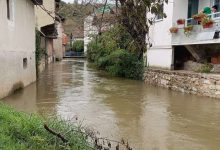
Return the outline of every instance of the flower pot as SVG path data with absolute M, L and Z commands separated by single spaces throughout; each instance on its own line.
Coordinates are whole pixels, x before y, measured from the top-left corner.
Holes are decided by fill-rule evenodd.
M 170 28 L 170 33 L 177 33 L 178 32 L 178 28 L 172 28 L 171 30 Z
M 218 56 L 217 59 L 217 64 L 220 64 L 220 56 Z
M 203 21 L 202 20 L 202 18 L 195 18 L 194 20 L 198 21 L 199 22 Z
M 206 23 L 208 24 L 204 24 L 203 27 L 204 29 L 211 28 L 213 27 L 213 23 Z
M 211 63 L 214 64 L 218 64 L 218 57 L 216 56 L 211 58 Z
M 178 20 L 177 21 L 177 25 L 184 25 L 185 24 L 185 20 L 184 19 L 180 19 Z

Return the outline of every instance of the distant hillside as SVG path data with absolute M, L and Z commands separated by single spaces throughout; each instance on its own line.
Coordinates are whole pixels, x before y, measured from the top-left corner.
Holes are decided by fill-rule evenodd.
M 66 20 L 64 24 L 64 29 L 66 34 L 69 35 L 72 33 L 74 37 L 83 37 L 83 26 L 84 22 L 83 22 L 85 17 L 86 17 L 93 12 L 93 8 L 90 4 L 86 5 L 76 4 L 78 3 L 69 4 L 71 3 L 66 3 L 62 1 L 60 5 L 60 7 L 58 13 L 59 14 L 64 17 L 66 18 Z

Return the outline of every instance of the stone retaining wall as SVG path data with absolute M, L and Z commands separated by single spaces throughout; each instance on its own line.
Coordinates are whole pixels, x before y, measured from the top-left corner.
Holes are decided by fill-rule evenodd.
M 188 71 L 175 71 L 163 70 L 149 69 L 145 72 L 144 77 L 144 81 L 149 84 L 156 85 L 174 90 L 182 92 L 196 94 L 198 95 L 211 97 L 216 98 L 220 98 L 220 74 L 214 74 L 196 73 Z

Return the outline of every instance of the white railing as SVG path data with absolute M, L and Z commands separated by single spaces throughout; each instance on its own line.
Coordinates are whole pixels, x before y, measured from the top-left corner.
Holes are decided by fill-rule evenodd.
M 209 14 L 207 15 L 211 17 L 209 18 L 212 18 L 215 22 L 216 23 L 220 23 L 220 12 L 216 12 L 216 13 Z M 186 25 L 185 23 L 186 27 L 188 25 L 198 25 L 198 21 L 197 21 L 192 18 L 188 18 L 187 20 L 186 18 Z

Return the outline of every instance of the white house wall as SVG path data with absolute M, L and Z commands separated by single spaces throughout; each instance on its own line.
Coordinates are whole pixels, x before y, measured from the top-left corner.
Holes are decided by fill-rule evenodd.
M 164 13 L 166 13 L 167 17 L 162 20 L 158 21 L 155 22 L 150 28 L 150 40 L 147 39 L 147 43 L 151 42 L 152 46 L 152 47 L 148 49 L 147 54 L 147 65 L 154 67 L 158 67 L 162 68 L 171 69 L 173 60 L 172 39 L 172 37 L 169 31 L 169 27 L 176 26 L 176 21 L 179 19 L 187 19 L 188 11 L 188 0 L 169 0 L 168 4 L 164 4 Z M 214 0 L 199 0 L 199 11 L 203 10 L 204 7 L 210 7 L 214 4 Z M 151 14 L 147 14 L 148 17 L 152 16 Z
M 164 12 L 166 13 L 167 17 L 167 18 L 162 19 L 164 20 L 156 21 L 150 28 L 150 40 L 146 42 L 150 42 L 152 45 L 152 47 L 148 49 L 147 54 L 147 65 L 149 65 L 151 67 L 162 67 L 168 69 L 170 69 L 172 64 L 172 54 L 171 39 L 171 35 L 169 31 L 169 29 L 172 25 L 173 13 L 173 3 L 168 2 L 170 3 L 166 4 L 164 4 Z M 148 17 L 152 16 L 148 14 Z
M 86 19 L 85 17 L 84 24 L 84 53 L 86 54 L 88 48 L 87 47 L 89 43 L 89 41 L 90 43 L 92 39 L 91 36 L 93 34 L 97 34 L 98 32 L 98 31 L 97 27 L 92 25 L 93 19 L 93 15 L 88 16 Z
M 170 48 L 166 48 L 168 49 L 162 48 L 164 49 L 156 48 L 158 49 L 150 50 L 148 52 L 148 63 L 150 64 L 146 64 L 152 66 L 150 67 L 162 68 L 166 69 L 170 69 L 172 64 L 172 49 Z
M 50 15 L 49 17 L 48 13 L 38 6 L 35 6 L 36 21 L 36 25 L 40 31 L 40 29 L 43 25 L 44 26 L 51 24 L 55 23 L 54 22 L 54 20 Z M 43 4 L 46 9 L 47 10 L 53 13 L 49 14 L 53 16 L 54 18 L 55 16 L 55 0 L 43 0 Z
M 12 0 L 14 4 L 13 13 L 14 18 L 11 22 L 7 19 L 6 2 L 5 0 L 1 0 L 0 3 L 0 52 L 1 50 L 0 57 L 1 62 L 0 65 L 0 69 L 0 99 L 8 95 L 15 90 L 23 87 L 28 85 L 36 80 L 35 56 L 35 23 L 34 6 L 31 0 Z M 27 58 L 27 65 L 25 68 L 23 65 L 23 60 Z
M 173 4 L 173 10 L 172 8 L 173 13 L 172 11 L 173 15 L 172 24 L 175 25 L 176 25 L 176 21 L 179 19 L 186 19 L 188 14 L 188 0 L 172 0 L 174 1 Z
M 212 5 L 212 1 L 208 0 L 200 0 L 199 3 L 199 11 L 202 11 L 204 7 L 211 7 Z

